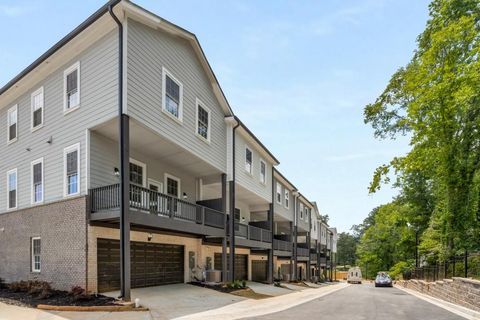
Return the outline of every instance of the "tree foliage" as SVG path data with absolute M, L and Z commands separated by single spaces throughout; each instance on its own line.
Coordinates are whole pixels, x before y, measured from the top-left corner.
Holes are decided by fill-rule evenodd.
M 410 62 L 395 73 L 384 91 L 373 103 L 366 106 L 364 112 L 364 121 L 373 127 L 375 137 L 383 139 L 407 135 L 410 139 L 411 150 L 404 156 L 393 159 L 390 163 L 382 165 L 375 171 L 369 190 L 374 193 L 385 183 L 390 182 L 389 177 L 393 172 L 396 177 L 395 185 L 401 189 L 401 196 L 393 203 L 381 208 L 378 213 L 385 219 L 394 217 L 393 211 L 402 212 L 410 225 L 421 234 L 421 250 L 433 253 L 440 258 L 449 256 L 457 250 L 479 250 L 480 226 L 477 216 L 480 198 L 480 65 L 479 57 L 480 45 L 480 0 L 434 0 L 429 6 L 430 18 L 423 33 L 417 38 L 417 48 Z M 359 252 L 362 258 L 385 267 L 392 267 L 397 258 L 388 254 L 382 259 L 370 251 L 373 239 L 381 241 L 383 237 L 371 234 L 370 228 L 364 233 Z M 383 225 L 379 226 L 376 218 L 373 229 L 382 233 L 389 228 Z M 392 233 L 392 237 L 401 242 L 401 234 Z M 385 209 L 393 214 L 386 216 Z

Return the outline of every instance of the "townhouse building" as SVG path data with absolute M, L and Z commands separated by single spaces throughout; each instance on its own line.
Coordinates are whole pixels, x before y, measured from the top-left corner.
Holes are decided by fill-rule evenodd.
M 121 277 L 127 267 L 132 288 L 187 282 L 201 278 L 206 270 L 220 270 L 224 281 L 236 279 L 271 282 L 285 274 L 290 279 L 311 279 L 311 263 L 321 267 L 321 260 L 311 256 L 313 244 L 319 255 L 323 238 L 317 208 L 274 168 L 280 162 L 232 111 L 195 35 L 126 0 L 111 0 L 3 87 L 0 92 L 0 236 L 0 277 L 8 282 L 35 279 L 51 282 L 53 287 L 66 290 L 78 285 L 92 292 L 118 290 L 125 279 Z M 127 219 L 128 256 L 122 258 L 121 239 L 125 235 L 121 219 Z

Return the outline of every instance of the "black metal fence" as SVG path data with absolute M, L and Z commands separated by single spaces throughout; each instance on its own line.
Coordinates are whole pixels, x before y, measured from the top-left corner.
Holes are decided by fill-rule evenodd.
M 457 277 L 480 279 L 480 252 L 474 253 L 467 253 L 455 256 L 445 261 L 440 261 L 424 266 L 413 269 L 404 273 L 402 277 L 406 280 L 413 279 L 428 281 L 429 282 Z

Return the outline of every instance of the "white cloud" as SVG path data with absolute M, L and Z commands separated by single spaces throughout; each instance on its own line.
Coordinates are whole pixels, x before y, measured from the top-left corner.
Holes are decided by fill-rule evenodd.
M 32 10 L 32 7 L 29 5 L 16 5 L 12 4 L 10 5 L 0 5 L 0 15 L 6 16 L 9 17 L 17 17 L 25 14 Z

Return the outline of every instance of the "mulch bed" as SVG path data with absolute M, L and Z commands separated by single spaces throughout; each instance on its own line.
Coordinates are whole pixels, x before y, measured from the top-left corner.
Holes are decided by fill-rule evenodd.
M 0 289 L 0 302 L 18 306 L 35 308 L 38 304 L 64 306 L 112 306 L 117 305 L 114 298 L 108 297 L 101 295 L 93 295 L 83 299 L 78 300 L 72 295 L 65 291 L 53 290 L 51 297 L 40 299 L 33 295 L 23 292 L 16 292 L 12 290 L 4 288 L 5 289 Z
M 217 284 L 200 282 L 194 281 L 196 282 L 191 282 L 188 284 L 194 285 L 200 287 L 211 289 L 224 293 L 231 293 L 238 290 L 240 289 L 230 288 L 229 288 L 225 286 L 222 284 Z
M 227 293 L 235 295 L 252 299 L 261 299 L 270 298 L 271 296 L 263 294 L 257 293 L 248 287 L 239 289 L 237 288 L 229 288 L 222 284 L 217 284 L 198 282 L 190 282 L 190 284 L 201 287 L 215 290 L 223 293 Z

